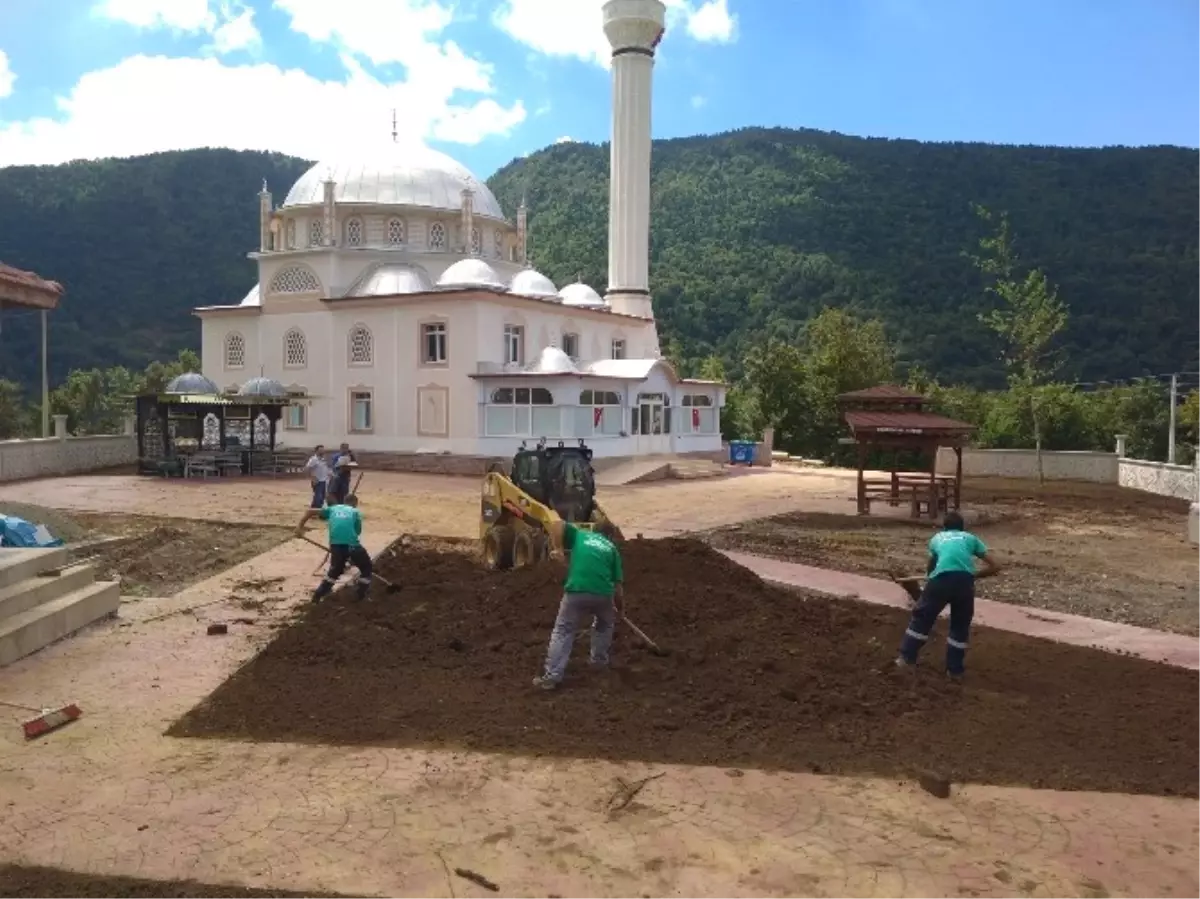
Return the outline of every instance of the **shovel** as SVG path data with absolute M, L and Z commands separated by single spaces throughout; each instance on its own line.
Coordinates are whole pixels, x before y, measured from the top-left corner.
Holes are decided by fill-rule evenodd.
M 387 594 L 395 593 L 400 591 L 400 586 L 390 581 L 381 575 L 373 572 L 371 576 L 373 580 L 377 580 L 384 584 Z M 322 544 L 302 534 L 297 534 L 298 537 L 308 543 L 324 551 L 328 554 L 328 548 Z
M 627 617 L 622 613 L 621 618 L 624 623 L 634 632 L 634 634 L 644 642 L 654 655 L 661 657 L 665 657 L 669 655 L 667 651 L 663 649 L 648 636 Z

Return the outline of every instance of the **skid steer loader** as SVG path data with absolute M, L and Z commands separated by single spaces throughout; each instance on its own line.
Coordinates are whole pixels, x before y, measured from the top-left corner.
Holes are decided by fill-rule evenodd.
M 592 452 L 581 439 L 577 445 L 566 445 L 563 441 L 549 447 L 543 439 L 531 450 L 523 443 L 506 472 L 502 464 L 496 462 L 485 476 L 482 491 L 480 530 L 485 564 L 493 570 L 527 567 L 545 559 L 549 552 L 548 530 L 551 523 L 560 520 L 590 529 L 605 523 L 614 528 L 619 540 L 621 535 L 595 498 L 595 482 L 591 464 Z

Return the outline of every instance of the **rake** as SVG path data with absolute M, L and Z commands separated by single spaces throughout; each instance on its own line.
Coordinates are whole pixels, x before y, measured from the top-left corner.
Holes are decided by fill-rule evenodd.
M 26 740 L 31 740 L 57 729 L 81 717 L 82 711 L 76 703 L 71 703 L 58 708 L 42 708 L 0 700 L 0 705 L 25 711 L 30 711 L 38 713 L 36 717 L 22 722 L 22 726 Z

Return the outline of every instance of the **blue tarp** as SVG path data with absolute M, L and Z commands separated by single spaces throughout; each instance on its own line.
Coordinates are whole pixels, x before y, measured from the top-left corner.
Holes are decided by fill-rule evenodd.
M 6 516 L 0 515 L 0 546 L 5 547 L 28 548 L 55 547 L 63 545 L 63 540 L 53 537 L 44 525 L 35 525 L 23 519 L 13 516 Z

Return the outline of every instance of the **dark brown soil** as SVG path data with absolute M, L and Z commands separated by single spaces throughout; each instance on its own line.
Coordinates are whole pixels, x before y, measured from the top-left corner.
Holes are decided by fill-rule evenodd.
M 979 595 L 986 599 L 1192 635 L 1200 634 L 1196 550 L 1186 541 L 1187 502 L 1107 485 L 1059 482 L 1039 487 L 1036 483 L 998 479 L 977 479 L 964 485 L 963 506 L 981 520 L 973 527 L 1004 567 L 1004 576 L 979 583 Z M 849 515 L 793 513 L 716 529 L 702 537 L 716 547 L 883 578 L 892 569 L 914 574 L 922 571 L 933 524 L 879 516 L 864 518 Z
M 162 881 L 116 876 L 101 876 L 43 867 L 0 864 L 0 896 L 9 897 L 127 897 L 131 899 L 138 897 L 256 897 L 291 897 L 312 896 L 331 897 L 339 894 L 296 892 L 256 889 L 232 885 L 206 884 L 193 881 Z
M 619 626 L 611 672 L 590 672 L 585 664 L 586 638 L 579 641 L 565 687 L 553 694 L 533 689 L 560 594 L 562 568 L 553 562 L 529 571 L 489 574 L 463 552 L 431 552 L 419 543 L 389 549 L 380 560 L 383 575 L 404 585 L 400 593 L 357 605 L 346 595 L 309 609 L 258 656 L 171 728 L 170 735 L 280 741 L 462 748 L 522 754 L 718 765 L 914 778 L 932 772 L 950 781 L 1197 796 L 1198 678 L 1194 672 L 988 629 L 974 633 L 966 685 L 952 685 L 939 672 L 944 645 L 933 639 L 917 675 L 898 675 L 890 665 L 906 619 L 898 610 L 777 590 L 696 540 L 631 541 L 624 545 L 629 616 L 672 655 L 654 658 Z

